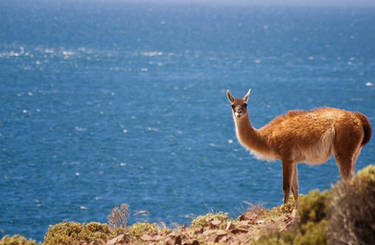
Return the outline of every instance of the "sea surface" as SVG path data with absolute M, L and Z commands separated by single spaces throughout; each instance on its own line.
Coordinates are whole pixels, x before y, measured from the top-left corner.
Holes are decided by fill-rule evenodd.
M 225 94 L 227 88 L 234 96 L 241 97 L 252 87 L 248 110 L 253 126 L 259 128 L 276 116 L 293 109 L 306 109 L 329 106 L 364 112 L 375 126 L 375 7 L 311 7 L 205 4 L 173 4 L 78 1 L 0 1 L 0 236 L 18 234 L 41 241 L 49 226 L 64 221 L 88 222 L 93 221 L 105 222 L 114 205 L 126 203 L 130 206 L 130 224 L 144 221 L 189 224 L 194 217 L 211 212 L 228 212 L 234 218 L 255 203 L 270 208 L 282 203 L 282 177 L 280 161 L 268 162 L 257 160 L 237 142 L 230 107 Z M 341 178 L 333 158 L 321 166 L 299 165 L 300 192 L 307 193 L 312 189 L 327 190 Z M 357 164 L 357 170 L 375 162 L 375 149 L 373 140 L 363 149 Z

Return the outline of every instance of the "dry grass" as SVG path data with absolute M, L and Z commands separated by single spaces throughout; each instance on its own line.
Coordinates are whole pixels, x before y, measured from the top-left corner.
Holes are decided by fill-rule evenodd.
M 109 225 L 113 228 L 123 228 L 127 227 L 129 214 L 129 209 L 127 204 L 121 204 L 120 207 L 116 206 L 113 208 L 111 212 L 108 216 L 108 221 Z

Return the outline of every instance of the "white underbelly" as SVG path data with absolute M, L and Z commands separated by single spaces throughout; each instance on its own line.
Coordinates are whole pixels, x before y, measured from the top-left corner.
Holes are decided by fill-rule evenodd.
M 299 150 L 298 154 L 300 159 L 298 159 L 299 161 L 304 162 L 310 164 L 321 164 L 327 161 L 331 156 L 333 152 L 334 131 L 333 127 L 332 129 L 328 129 L 322 136 L 318 142 L 316 142 L 310 146 Z
M 260 160 L 271 161 L 273 161 L 277 158 L 274 155 L 270 154 L 264 154 L 251 150 L 250 149 L 250 153 L 256 158 Z
M 315 154 L 305 154 L 305 160 L 304 158 L 303 162 L 314 165 L 317 164 L 321 164 L 325 162 L 331 157 L 332 153 L 326 153 L 324 154 L 317 155 Z

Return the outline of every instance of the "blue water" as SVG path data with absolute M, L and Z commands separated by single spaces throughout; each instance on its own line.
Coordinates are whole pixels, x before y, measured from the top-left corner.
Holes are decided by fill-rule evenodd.
M 282 180 L 280 163 L 256 160 L 238 144 L 235 135 L 230 107 L 224 93 L 228 87 L 235 96 L 243 96 L 250 87 L 253 91 L 249 103 L 251 121 L 255 127 L 260 127 L 276 116 L 291 109 L 308 109 L 321 106 L 330 106 L 364 112 L 375 125 L 375 8 L 235 6 L 192 4 L 147 4 L 46 1 L 0 1 L 0 236 L 17 233 L 41 241 L 49 226 L 65 220 L 83 222 L 96 221 L 105 222 L 112 208 L 122 203 L 129 203 L 131 215 L 130 223 L 142 221 L 189 224 L 192 217 L 214 211 L 229 212 L 234 218 L 248 207 L 248 202 L 271 207 L 282 204 Z M 328 163 L 318 166 L 299 165 L 300 192 L 306 193 L 313 189 L 329 189 L 340 177 L 335 163 L 332 158 Z M 375 161 L 375 153 L 373 141 L 363 149 L 357 164 L 357 170 Z

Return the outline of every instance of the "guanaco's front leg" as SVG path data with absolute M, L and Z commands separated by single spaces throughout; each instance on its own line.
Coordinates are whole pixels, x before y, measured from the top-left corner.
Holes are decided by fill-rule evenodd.
M 297 164 L 294 164 L 294 171 L 293 178 L 292 191 L 294 196 L 295 202 L 295 209 L 298 209 L 298 198 L 299 192 L 298 188 L 299 190 L 298 183 L 298 171 Z
M 291 192 L 293 177 L 295 168 L 295 164 L 291 161 L 287 160 L 283 160 L 282 162 L 283 176 L 283 183 L 284 201 L 284 205 L 288 203 L 290 192 Z

